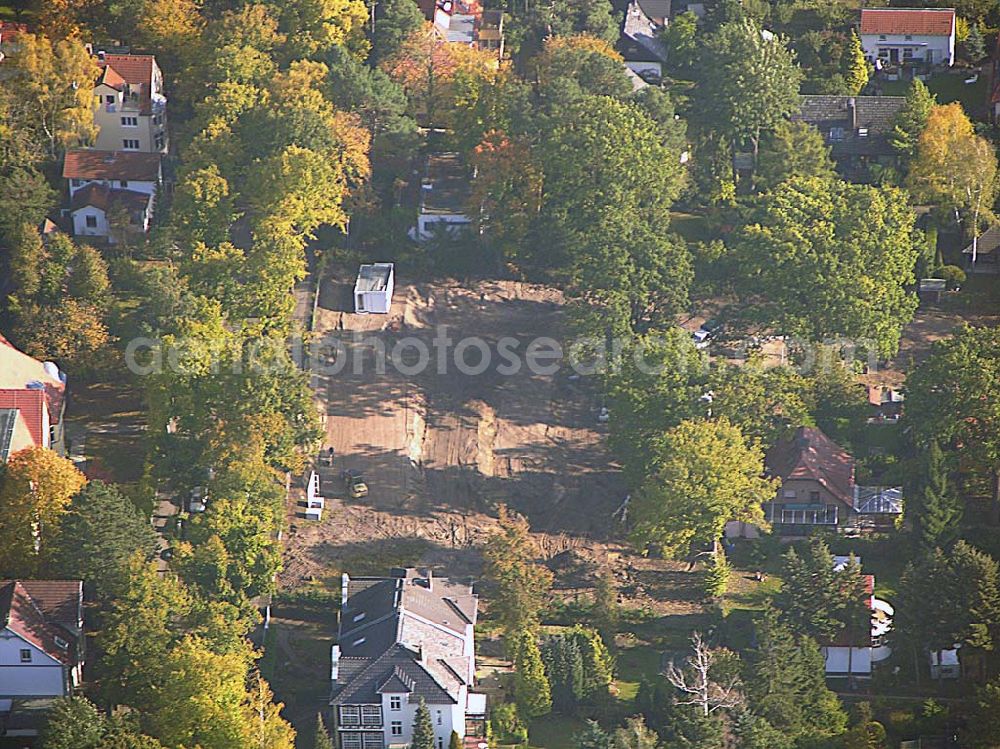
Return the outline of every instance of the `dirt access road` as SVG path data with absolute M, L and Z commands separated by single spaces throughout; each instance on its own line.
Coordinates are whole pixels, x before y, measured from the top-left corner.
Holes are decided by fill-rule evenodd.
M 359 315 L 349 311 L 352 291 L 347 283 L 327 282 L 321 292 L 314 331 L 319 339 L 344 341 L 344 368 L 335 373 L 315 373 L 312 380 L 325 417 L 326 445 L 336 448 L 336 468 L 321 471 L 323 495 L 336 498 L 322 523 L 309 523 L 291 512 L 281 584 L 290 588 L 310 579 L 325 579 L 351 564 L 352 572 L 369 564 L 374 568 L 407 562 L 447 566 L 452 574 L 475 574 L 480 564 L 474 549 L 494 527 L 491 510 L 502 501 L 527 516 L 547 557 L 572 548 L 592 556 L 606 555 L 605 542 L 614 526 L 611 516 L 624 492 L 597 421 L 594 398 L 583 384 L 568 380 L 565 374 L 535 374 L 525 366 L 515 374 L 504 374 L 496 347 L 503 337 L 523 361 L 528 343 L 542 335 L 560 340 L 565 321 L 561 292 L 542 286 L 506 281 L 410 283 L 398 277 L 390 315 Z M 481 373 L 464 374 L 455 363 L 455 350 L 469 337 L 483 342 L 491 351 L 491 364 Z M 338 473 L 345 468 L 363 471 L 371 492 L 366 499 L 346 499 Z M 475 370 L 480 354 L 479 343 L 467 344 L 464 361 Z M 430 355 L 427 367 L 418 373 L 419 351 L 420 340 Z M 384 371 L 376 371 L 376 353 L 381 348 L 387 355 Z M 445 334 L 453 341 L 446 347 L 439 342 Z

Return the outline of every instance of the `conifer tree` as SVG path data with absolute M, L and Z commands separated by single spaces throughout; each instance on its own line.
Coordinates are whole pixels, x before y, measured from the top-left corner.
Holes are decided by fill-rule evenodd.
M 527 631 L 521 631 L 514 636 L 513 650 L 514 654 L 514 696 L 521 713 L 527 718 L 539 717 L 548 713 L 552 707 L 551 687 L 546 675 L 539 648 L 534 635 Z
M 585 729 L 577 735 L 576 740 L 577 749 L 611 749 L 611 737 L 600 726 L 595 720 L 587 720 Z
M 411 749 L 434 749 L 434 734 L 430 712 L 426 705 L 425 701 L 421 697 L 416 713 L 414 722 L 413 739 L 411 745 Z
M 317 714 L 317 723 L 316 734 L 314 744 L 314 749 L 333 749 L 333 744 L 324 722 L 321 714 Z
M 928 550 L 938 547 L 947 548 L 957 540 L 962 513 L 962 506 L 949 477 L 943 453 L 936 440 L 930 443 L 925 456 L 926 465 L 922 485 L 919 490 L 916 505 L 917 512 L 914 520 L 920 544 Z

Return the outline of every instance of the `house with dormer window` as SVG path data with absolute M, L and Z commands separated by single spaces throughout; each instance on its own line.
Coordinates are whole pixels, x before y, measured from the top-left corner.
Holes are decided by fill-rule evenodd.
M 475 670 L 474 631 L 477 615 L 478 600 L 471 586 L 411 568 L 397 568 L 388 577 L 352 578 L 345 573 L 342 582 L 342 606 L 338 641 L 331 650 L 331 710 L 340 749 L 384 749 L 412 744 L 415 715 L 421 701 L 430 710 L 436 749 L 447 749 L 453 731 L 474 747 L 485 739 L 486 697 L 473 691 Z

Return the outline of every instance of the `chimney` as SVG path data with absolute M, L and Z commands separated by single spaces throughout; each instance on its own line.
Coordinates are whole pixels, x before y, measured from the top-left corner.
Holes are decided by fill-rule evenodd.
M 433 590 L 433 571 L 429 568 L 425 570 L 426 587 L 429 592 Z
M 850 128 L 852 133 L 857 130 L 858 126 L 857 109 L 855 97 L 849 97 L 847 105 L 850 122 Z
M 341 610 L 347 604 L 348 598 L 348 590 L 350 578 L 348 573 L 343 573 L 341 583 Z
M 338 680 L 339 672 L 339 663 L 341 652 L 339 646 L 335 644 L 331 646 L 331 665 L 330 678 L 332 682 L 336 682 Z
M 100 50 L 97 52 L 97 56 L 100 61 L 105 61 L 106 59 L 106 54 L 104 50 Z

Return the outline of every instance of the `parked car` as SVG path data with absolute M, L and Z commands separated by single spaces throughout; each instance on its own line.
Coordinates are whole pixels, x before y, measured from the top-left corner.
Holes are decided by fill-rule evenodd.
M 368 496 L 368 487 L 361 473 L 350 469 L 345 469 L 341 475 L 344 480 L 349 496 L 353 499 L 358 499 Z
M 700 328 L 693 333 L 692 336 L 696 349 L 701 350 L 708 348 L 711 342 L 723 329 L 723 325 L 719 322 L 715 320 L 708 320 L 700 326 Z
M 189 512 L 196 513 L 205 512 L 207 508 L 208 496 L 207 488 L 204 486 L 195 486 L 191 491 L 188 506 Z

